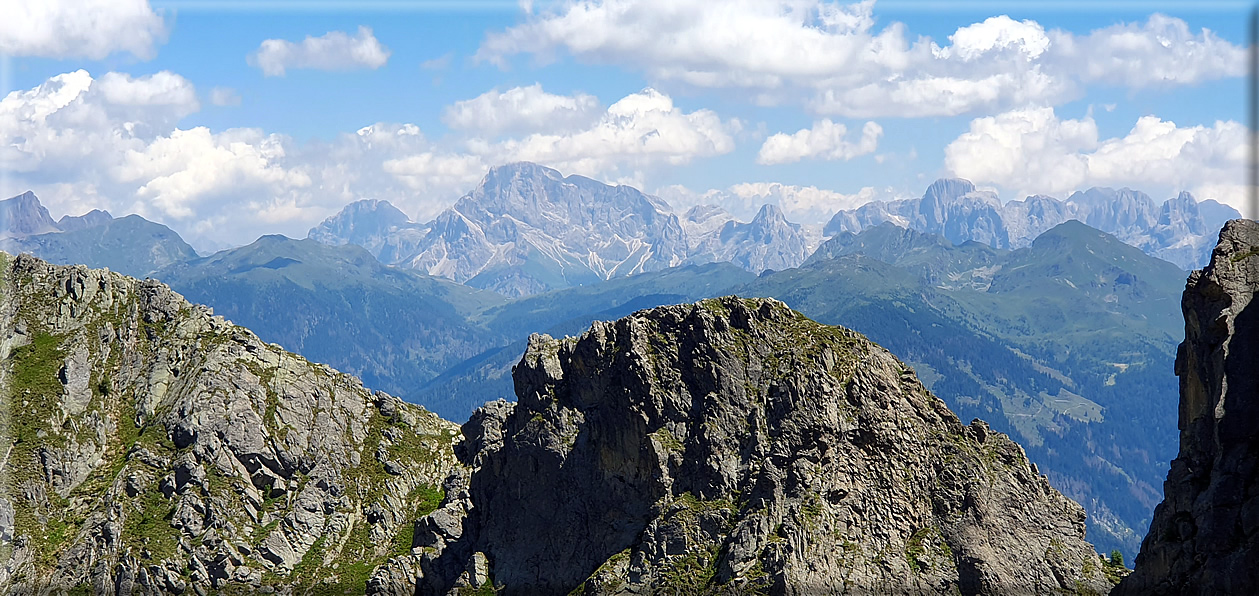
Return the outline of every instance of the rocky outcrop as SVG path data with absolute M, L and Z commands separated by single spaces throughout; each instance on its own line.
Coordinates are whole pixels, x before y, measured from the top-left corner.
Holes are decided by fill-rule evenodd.
M 456 464 L 451 445 L 458 437 L 457 426 L 386 394 L 366 390 L 357 379 L 289 353 L 187 301 L 160 283 L 82 267 L 54 266 L 28 256 L 0 256 L 0 355 L 4 356 L 0 475 L 0 593 L 85 592 L 100 594 L 203 593 L 208 591 L 357 592 L 411 593 L 415 575 L 391 582 L 390 570 L 408 565 L 414 521 L 431 511 L 442 498 L 440 484 Z
M 473 414 L 455 451 L 468 467 L 448 478 L 443 505 L 417 525 L 415 540 L 421 550 L 421 594 L 441 594 L 495 587 L 507 593 L 551 594 L 712 593 L 939 593 L 996 594 L 1108 591 L 1103 562 L 1084 538 L 1084 510 L 1049 486 L 1018 445 L 978 420 L 965 426 L 892 355 L 853 331 L 817 324 L 776 301 L 724 298 L 642 311 L 614 322 L 597 322 L 578 339 L 534 335 L 514 374 L 518 403 L 495 402 Z
M 1185 340 L 1180 346 L 1176 362 L 1181 394 L 1179 413 L 1180 451 L 1166 478 L 1163 502 L 1156 508 L 1149 532 L 1136 559 L 1134 572 L 1118 586 L 1116 594 L 1259 594 L 1259 428 L 1254 424 L 1259 415 L 1259 304 L 1252 300 L 1259 285 L 1259 223 L 1235 219 L 1224 226 L 1208 267 L 1190 274 L 1182 301 L 1185 324 Z

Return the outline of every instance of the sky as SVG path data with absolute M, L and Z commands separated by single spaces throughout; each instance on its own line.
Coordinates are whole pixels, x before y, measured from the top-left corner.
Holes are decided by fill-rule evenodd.
M 657 194 L 680 212 L 698 203 L 720 204 L 746 220 L 764 203 L 777 203 L 791 221 L 814 224 L 865 202 L 918 196 L 937 177 L 963 177 L 1012 201 L 1037 193 L 1063 198 L 1091 186 L 1135 187 L 1160 202 L 1184 190 L 1246 210 L 1248 3 L 1006 2 L 679 0 L 533 2 L 388 0 L 0 0 L 0 197 L 34 190 L 55 218 L 101 208 L 117 216 L 134 213 L 170 226 L 201 251 L 245 244 L 269 232 L 304 238 L 308 229 L 356 199 L 387 199 L 417 221 L 428 221 L 476 186 L 490 167 L 521 160 Z

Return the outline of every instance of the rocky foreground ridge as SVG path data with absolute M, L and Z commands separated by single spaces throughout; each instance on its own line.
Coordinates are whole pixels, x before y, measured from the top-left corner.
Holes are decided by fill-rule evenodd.
M 420 594 L 454 594 L 494 587 L 510 594 L 673 594 L 960 593 L 965 594 L 1104 593 L 1110 590 L 1109 569 L 1085 539 L 1083 508 L 1054 490 L 1014 442 L 977 421 L 965 426 L 890 353 L 848 329 L 819 325 L 775 301 L 725 298 L 641 311 L 615 322 L 598 322 L 580 338 L 533 337 L 514 374 L 518 403 L 495 402 L 477 411 L 463 429 L 465 439 L 454 448 L 464 466 L 447 480 L 444 504 L 416 527 Z
M 1182 301 L 1187 337 L 1179 347 L 1176 369 L 1180 384 L 1179 427 L 1181 431 L 1180 453 L 1172 463 L 1164 488 L 1164 500 L 1157 508 L 1131 575 L 1118 588 L 1116 594 L 1259 594 L 1259 425 L 1259 304 L 1253 300 L 1259 285 L 1259 222 L 1235 219 L 1224 226 L 1208 267 L 1190 274 Z
M 160 593 L 416 594 L 717 593 L 1096 593 L 1110 590 L 1109 568 L 1084 539 L 1084 510 L 1049 486 L 1017 444 L 978 421 L 964 426 L 903 364 L 856 332 L 815 323 L 774 300 L 717 299 L 644 311 L 564 340 L 535 335 L 514 373 L 518 403 L 496 402 L 481 409 L 461 428 L 383 393 L 366 391 L 356 379 L 282 351 L 153 281 L 1 254 L 0 341 L 5 406 L 0 415 L 0 592 L 9 593 L 155 594 Z
M 0 593 L 89 593 L 102 594 L 205 593 L 209 590 L 296 593 L 398 591 L 386 569 L 373 579 L 379 563 L 410 550 L 414 521 L 433 509 L 441 499 L 440 483 L 457 465 L 451 449 L 459 427 L 388 395 L 364 389 L 358 380 L 286 352 L 188 302 L 162 284 L 83 267 L 54 266 L 28 256 L 0 255 L 0 355 L 4 357 L 0 432 Z

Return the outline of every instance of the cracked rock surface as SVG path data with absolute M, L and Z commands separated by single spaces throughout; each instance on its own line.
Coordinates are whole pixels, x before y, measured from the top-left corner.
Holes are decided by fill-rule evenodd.
M 1180 385 L 1179 427 L 1181 431 L 1179 456 L 1172 462 L 1164 488 L 1164 501 L 1157 507 L 1132 573 L 1117 587 L 1116 594 L 1259 594 L 1259 425 L 1259 304 L 1253 300 L 1259 285 L 1259 222 L 1233 219 L 1224 226 L 1208 267 L 1190 274 L 1182 300 L 1186 338 L 1177 351 L 1176 370 Z
M 339 591 L 413 594 L 416 574 L 398 572 L 416 567 L 411 552 L 414 524 L 441 500 L 441 483 L 457 465 L 452 449 L 459 427 L 387 394 L 365 390 L 357 379 L 289 353 L 187 301 L 162 284 L 83 267 L 54 266 L 28 256 L 0 255 L 0 350 L 5 407 L 0 412 L 0 593 L 55 593 L 78 590 L 99 594 L 203 593 L 215 591 L 299 593 Z
M 855 593 L 1106 593 L 1110 588 L 1099 556 L 1085 539 L 1084 510 L 1049 486 L 1016 443 L 979 421 L 964 426 L 897 358 L 853 331 L 817 324 L 774 300 L 724 298 L 642 311 L 614 322 L 598 322 L 580 338 L 533 337 L 514 374 L 518 403 L 495 402 L 477 411 L 463 427 L 464 441 L 454 448 L 466 467 L 446 480 L 444 503 L 416 526 L 421 594 L 450 594 L 492 586 L 511 594 Z

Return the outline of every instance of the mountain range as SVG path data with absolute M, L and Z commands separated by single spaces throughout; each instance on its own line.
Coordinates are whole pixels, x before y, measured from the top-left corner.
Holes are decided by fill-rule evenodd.
M 115 219 L 107 211 L 93 210 L 81 216 L 64 216 L 55 222 L 35 195 L 30 191 L 0 202 L 0 249 L 12 254 L 29 253 L 56 264 L 81 264 L 97 268 L 105 267 L 127 275 L 143 277 L 163 267 L 197 258 L 197 252 L 176 233 L 165 226 L 134 215 Z
M 980 594 L 1106 592 L 1122 571 L 1086 541 L 1082 507 L 1052 488 L 1016 442 L 977 420 L 965 425 L 894 356 L 855 331 L 817 324 L 773 299 L 727 297 L 640 311 L 614 322 L 597 322 L 577 339 L 533 335 L 514 371 L 516 403 L 498 401 L 481 408 L 461 426 L 361 384 L 356 378 L 296 356 L 186 300 L 160 282 L 0 253 L 0 351 L 6 373 L 4 427 L 10 438 L 0 490 L 0 589 L 5 593 L 143 594 L 228 593 L 337 594 L 523 594 L 919 592 Z
M 1020 248 L 1028 245 L 1043 232 L 1067 220 L 1078 220 L 1107 233 L 1156 257 L 1173 263 L 1186 270 L 1202 267 L 1208 262 L 1218 233 L 1225 221 L 1241 217 L 1236 210 L 1213 200 L 1197 201 L 1186 191 L 1158 206 L 1151 197 L 1139 191 L 1096 187 L 1073 193 L 1064 201 L 1042 195 L 1030 196 L 1022 200 L 1002 203 L 992 191 L 978 190 L 971 182 L 960 179 L 942 179 L 932 183 L 921 198 L 870 202 L 858 208 L 838 211 L 825 226 L 824 234 L 831 236 L 843 232 L 858 232 L 881 223 L 889 222 L 923 232 L 938 234 L 956 244 L 972 240 L 997 248 Z
M 962 180 L 938 180 L 917 200 L 872 204 L 834 216 L 825 234 L 790 222 L 771 204 L 745 224 L 716 206 L 697 206 L 678 218 L 661 201 L 630 188 L 605 185 L 527 163 L 496 167 L 480 186 L 430 223 L 416 223 L 385 201 L 357 201 L 312 230 L 305 241 L 270 235 L 247 245 L 200 258 L 169 229 L 134 216 L 115 219 L 101 210 L 55 222 L 30 193 L 0 203 L 9 231 L 0 248 L 161 279 L 181 294 L 253 329 L 262 339 L 360 376 L 371 387 L 396 393 L 451 419 L 462 419 L 484 402 L 513 396 L 511 370 L 532 334 L 577 335 L 595 321 L 620 318 L 637 310 L 731 294 L 774 297 L 822 323 L 848 325 L 887 347 L 914 367 L 922 381 L 963 417 L 978 416 L 1022 442 L 1056 487 L 1085 505 L 1095 543 L 1132 554 L 1157 500 L 1159 480 L 1174 452 L 1174 381 L 1168 372 L 1181 333 L 1175 313 L 1184 271 L 1149 254 L 1152 246 L 1206 247 L 1209 231 L 1229 208 L 1183 194 L 1156 210 L 1148 196 L 1130 190 L 1091 189 L 1063 201 L 1041 196 L 1006 203 Z

